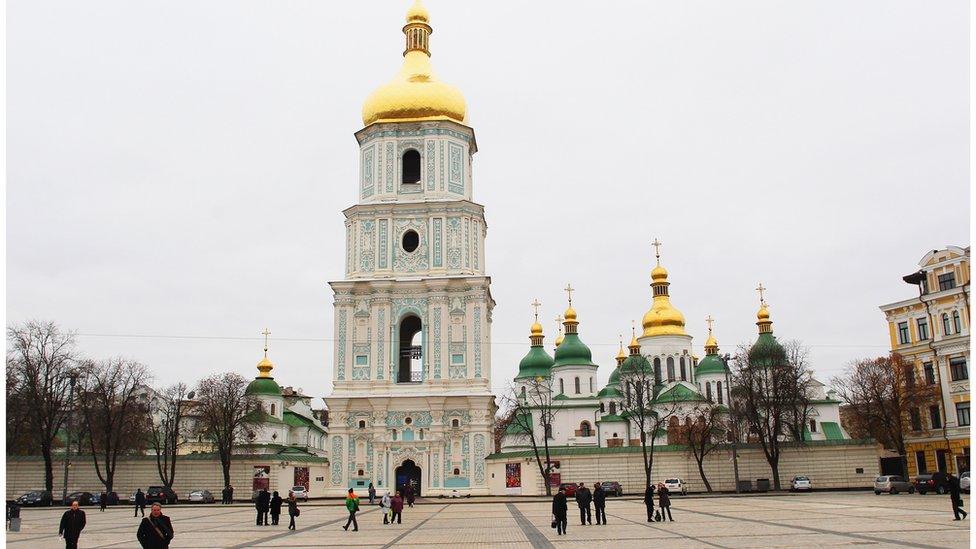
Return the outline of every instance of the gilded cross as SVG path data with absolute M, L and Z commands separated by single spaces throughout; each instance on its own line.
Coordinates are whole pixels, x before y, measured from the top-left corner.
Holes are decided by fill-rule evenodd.
M 561 314 L 555 317 L 555 321 L 557 324 L 557 332 L 561 330 L 562 326 L 563 318 Z
M 767 288 L 763 286 L 761 282 L 757 286 L 756 290 L 759 292 L 761 304 L 765 305 L 764 296 L 764 291 L 768 289 Z
M 565 289 L 564 287 L 564 291 L 566 291 L 568 295 L 568 300 L 570 308 L 572 305 L 572 292 L 576 290 L 570 286 L 572 285 L 568 284 L 567 285 Z
M 631 323 L 632 337 L 635 337 L 635 321 L 632 319 Z
M 537 298 L 530 305 L 534 308 L 534 313 L 535 321 L 538 322 L 538 316 L 539 308 L 541 305 Z
M 656 237 L 652 243 L 652 244 L 655 248 L 655 256 L 657 260 L 658 266 L 660 263 L 660 247 L 662 244 Z
M 271 333 L 269 329 L 265 328 L 263 332 L 261 332 L 264 337 L 264 348 L 265 358 L 267 357 L 268 345 L 268 340 Z
M 706 322 L 708 326 L 709 333 L 711 334 L 713 328 L 713 324 L 714 320 L 711 316 L 712 315 L 707 315 L 705 319 Z

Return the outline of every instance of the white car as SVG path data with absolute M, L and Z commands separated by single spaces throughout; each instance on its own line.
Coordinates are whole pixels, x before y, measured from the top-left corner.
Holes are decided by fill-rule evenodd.
M 812 483 L 808 477 L 804 476 L 796 476 L 792 478 L 790 485 L 790 491 L 812 491 Z
M 686 495 L 687 491 L 686 487 L 683 481 L 679 478 L 670 478 L 664 481 L 664 485 L 668 490 L 671 494 L 677 494 Z
M 960 487 L 962 491 L 966 493 L 970 493 L 970 473 L 971 472 L 967 471 L 960 474 Z
M 215 499 L 213 495 L 210 491 L 206 490 L 197 490 L 189 493 L 187 498 L 189 502 L 198 503 L 214 503 Z
M 289 491 L 295 496 L 296 500 L 300 499 L 307 502 L 308 498 L 307 492 L 304 486 L 293 486 Z

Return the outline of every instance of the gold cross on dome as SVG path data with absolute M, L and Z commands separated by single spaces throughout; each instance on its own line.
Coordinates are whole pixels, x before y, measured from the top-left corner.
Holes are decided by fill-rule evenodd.
M 714 319 L 710 316 L 712 315 L 707 315 L 705 319 L 706 322 L 708 326 L 708 330 L 711 335 L 712 332 Z
M 761 304 L 765 305 L 764 297 L 764 293 L 767 289 L 767 288 L 763 286 L 761 282 L 757 286 L 756 290 L 759 292 Z
M 635 337 L 635 321 L 633 320 L 632 319 L 631 324 L 632 337 Z
M 572 305 L 572 292 L 576 290 L 570 286 L 572 285 L 568 284 L 567 285 L 565 289 L 564 287 L 564 291 L 566 291 L 568 295 L 568 300 L 570 308 Z
M 264 337 L 264 350 L 265 358 L 267 357 L 268 345 L 268 340 L 271 333 L 269 329 L 265 327 L 264 331 L 261 332 Z
M 538 316 L 539 308 L 541 305 L 537 298 L 530 304 L 533 308 L 534 312 L 535 321 L 538 322 Z
M 563 318 L 561 314 L 560 314 L 555 317 L 555 321 L 557 324 L 557 331 L 561 330 L 562 326 Z
M 652 243 L 655 249 L 655 255 L 657 262 L 658 266 L 660 263 L 660 247 L 662 244 L 656 237 L 655 238 Z

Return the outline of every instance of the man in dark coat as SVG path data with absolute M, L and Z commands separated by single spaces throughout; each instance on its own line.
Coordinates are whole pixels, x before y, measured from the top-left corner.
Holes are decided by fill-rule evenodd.
M 413 508 L 415 499 L 415 493 L 412 485 L 408 483 L 408 484 L 404 486 L 404 495 L 408 506 Z
M 256 499 L 256 504 L 257 516 L 256 525 L 268 525 L 268 516 L 270 505 L 270 494 L 266 489 L 262 489 L 259 493 Z
M 655 488 L 653 484 L 649 484 L 645 489 L 644 498 L 643 500 L 645 505 L 647 517 L 647 522 L 653 522 L 654 506 L 654 496 Z
M 107 493 L 103 491 L 99 496 L 99 500 L 100 512 L 104 512 L 106 509 L 108 497 Z
M 221 496 L 222 494 L 221 504 L 227 504 L 228 494 L 227 486 L 222 489 Z
M 278 492 L 279 491 L 275 491 L 272 496 L 270 500 L 270 510 L 271 520 L 272 525 L 278 525 L 283 501 Z
M 596 515 L 597 524 L 607 525 L 605 509 L 606 503 L 606 492 L 600 483 L 595 483 L 592 496 Z
M 149 517 L 144 517 L 137 532 L 137 538 L 141 545 L 145 549 L 167 549 L 174 536 L 174 532 L 170 518 L 161 513 L 161 505 L 157 503 L 152 505 Z
M 962 508 L 963 503 L 961 493 L 960 481 L 958 477 L 950 474 L 947 480 L 949 493 L 955 520 L 960 520 L 960 514 L 962 515 L 962 519 L 964 519 L 969 515 Z
M 233 486 L 228 486 L 228 499 L 227 503 L 232 505 L 233 501 L 233 498 L 234 490 Z
M 673 522 L 673 518 L 670 511 L 670 503 L 669 490 L 662 484 L 658 486 L 659 501 L 659 505 L 661 508 L 661 520 L 663 523 L 666 512 L 669 521 Z
M 592 500 L 592 496 L 588 488 L 582 483 L 580 483 L 576 490 L 575 497 L 577 503 L 580 510 L 581 525 L 585 525 L 588 523 L 592 525 L 592 520 L 590 504 Z
M 136 491 L 135 497 L 135 508 L 134 517 L 138 516 L 140 512 L 143 517 L 145 517 L 145 511 L 146 497 L 141 488 Z
M 66 549 L 77 549 L 79 536 L 86 524 L 86 517 L 84 512 L 79 507 L 78 500 L 71 501 L 71 508 L 62 515 L 59 528 L 59 536 L 64 537 Z
M 391 497 L 391 515 L 390 522 L 391 526 L 395 521 L 398 525 L 402 522 L 403 498 L 398 490 L 392 499 Z
M 567 504 L 567 499 L 563 488 L 560 488 L 557 494 L 553 497 L 552 506 L 552 513 L 557 529 L 557 535 L 562 535 L 566 534 L 567 524 L 567 513 L 568 509 Z

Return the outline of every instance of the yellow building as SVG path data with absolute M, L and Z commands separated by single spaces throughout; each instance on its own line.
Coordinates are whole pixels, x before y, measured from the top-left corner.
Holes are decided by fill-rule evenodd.
M 906 436 L 909 474 L 914 475 L 941 471 L 957 473 L 969 470 L 970 438 L 969 327 L 970 249 L 948 245 L 945 249 L 930 251 L 919 261 L 919 271 L 903 277 L 906 283 L 916 286 L 915 297 L 880 306 L 888 322 L 892 352 L 896 352 L 915 365 L 915 382 L 937 385 L 939 397 L 931 402 L 919 402 L 910 415 L 911 432 Z

